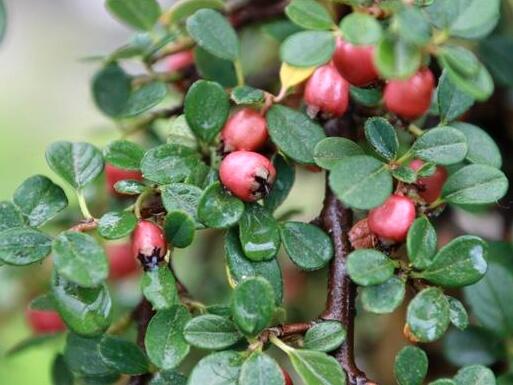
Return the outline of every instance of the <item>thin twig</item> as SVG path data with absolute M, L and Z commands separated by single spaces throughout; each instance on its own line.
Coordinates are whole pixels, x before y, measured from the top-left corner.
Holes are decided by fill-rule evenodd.
M 155 312 L 154 311 L 150 302 L 145 298 L 143 298 L 134 310 L 132 314 L 132 319 L 136 322 L 137 326 L 137 343 L 144 351 L 144 342 L 147 328 L 149 323 Z M 129 385 L 147 385 L 153 376 L 149 373 L 141 375 L 135 376 L 130 377 Z

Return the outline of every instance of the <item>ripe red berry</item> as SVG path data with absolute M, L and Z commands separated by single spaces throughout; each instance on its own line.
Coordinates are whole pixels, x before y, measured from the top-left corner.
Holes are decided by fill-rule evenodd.
M 448 174 L 446 169 L 441 166 L 437 166 L 435 171 L 432 175 L 425 177 L 419 177 L 416 183 L 419 187 L 419 196 L 424 199 L 428 203 L 432 203 L 440 197 L 444 184 L 448 178 Z M 415 159 L 410 164 L 410 168 L 416 171 L 420 169 L 425 163 L 421 160 Z
M 337 39 L 337 44 L 335 52 L 333 56 L 333 62 L 340 74 L 351 84 L 359 87 L 368 85 L 378 79 L 378 73 L 373 60 L 374 47 L 366 45 L 354 45 L 341 39 Z
M 128 242 L 116 242 L 107 244 L 106 251 L 109 263 L 109 278 L 116 280 L 128 277 L 134 274 L 138 271 L 138 265 L 136 259 L 132 257 L 132 245 Z
M 388 110 L 405 119 L 413 120 L 418 118 L 423 115 L 428 111 L 431 104 L 433 92 L 435 85 L 434 77 L 431 71 L 427 68 L 417 72 L 414 76 L 406 80 L 393 80 L 389 81 L 384 90 L 384 102 Z
M 145 270 L 151 270 L 156 267 L 163 259 L 167 252 L 167 245 L 163 231 L 159 226 L 150 221 L 145 220 L 141 220 L 137 225 L 133 233 L 132 246 L 132 253 L 135 258 L 139 259 Z
M 34 309 L 27 308 L 25 313 L 26 319 L 30 327 L 35 334 L 50 334 L 60 332 L 66 330 L 66 326 L 57 312 L 53 311 L 34 310 Z
M 133 179 L 131 180 L 142 180 L 143 178 L 141 172 L 136 170 L 127 170 L 119 168 L 107 163 L 105 166 L 105 171 L 106 183 L 109 193 L 115 195 L 120 194 L 114 190 L 114 185 L 121 180 Z
M 173 54 L 167 57 L 166 62 L 168 71 L 173 72 L 183 70 L 190 66 L 194 64 L 195 58 L 194 60 L 194 55 L 192 50 L 188 50 Z
M 231 153 L 222 160 L 220 167 L 220 179 L 222 184 L 234 195 L 244 201 L 251 202 L 259 200 L 269 192 L 272 184 L 276 176 L 276 171 L 270 160 L 258 153 L 246 151 L 237 151 Z
M 306 84 L 304 95 L 304 99 L 312 115 L 316 115 L 319 111 L 331 116 L 342 116 L 346 111 L 348 106 L 349 94 L 349 84 L 339 73 L 333 65 L 329 64 L 317 68 Z
M 221 133 L 221 138 L 223 142 L 223 149 L 225 153 L 240 150 L 253 151 L 257 150 L 263 146 L 267 140 L 268 135 L 266 119 L 258 112 L 250 108 L 243 108 L 232 115 L 226 123 Z
M 405 240 L 409 229 L 416 217 L 416 211 L 415 206 L 411 199 L 400 195 L 394 194 L 387 199 L 384 204 L 374 209 L 369 212 L 368 221 L 370 230 L 378 236 L 386 240 L 400 242 Z
M 286 385 L 293 385 L 292 379 L 291 378 L 287 371 L 282 368 L 281 369 L 283 376 L 285 384 Z

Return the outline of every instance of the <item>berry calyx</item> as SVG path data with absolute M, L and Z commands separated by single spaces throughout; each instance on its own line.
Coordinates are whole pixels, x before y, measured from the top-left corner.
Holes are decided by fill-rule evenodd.
M 226 156 L 221 163 L 219 172 L 221 183 L 234 195 L 240 199 L 247 202 L 253 202 L 259 200 L 269 193 L 276 176 L 276 171 L 270 160 L 263 156 L 257 153 L 248 151 L 235 151 Z
M 285 385 L 293 385 L 292 379 L 291 378 L 287 371 L 282 368 L 281 367 L 282 374 L 284 379 Z
M 373 61 L 374 47 L 366 45 L 354 45 L 341 39 L 337 39 L 336 49 L 333 56 L 333 63 L 343 78 L 353 85 L 360 87 L 365 86 L 377 80 L 378 78 L 378 73 Z
M 384 102 L 387 109 L 402 118 L 410 120 L 414 120 L 422 116 L 429 110 L 435 85 L 434 77 L 431 71 L 427 68 L 417 72 L 417 73 L 408 79 L 404 80 L 392 80 L 385 86 L 384 95 Z
M 109 263 L 109 278 L 115 280 L 122 279 L 134 275 L 138 270 L 138 265 L 136 259 L 132 257 L 132 245 L 128 242 L 107 243 L 106 252 Z
M 409 229 L 414 221 L 416 216 L 416 211 L 415 206 L 411 199 L 401 195 L 395 194 L 387 199 L 384 204 L 370 211 L 368 217 L 368 224 L 371 231 L 386 241 L 401 242 L 405 240 Z
M 223 152 L 226 153 L 239 150 L 254 151 L 262 147 L 267 142 L 268 134 L 266 119 L 258 112 L 250 108 L 242 108 L 231 116 L 226 123 L 221 133 L 221 138 L 223 145 Z
M 136 180 L 142 180 L 143 178 L 141 172 L 137 170 L 128 170 L 119 168 L 107 163 L 105 166 L 105 171 L 106 185 L 108 190 L 110 194 L 115 195 L 122 195 L 114 189 L 114 185 L 118 182 L 122 180 L 129 180 L 127 179 Z
M 166 61 L 167 69 L 171 72 L 181 71 L 194 64 L 195 61 L 193 51 L 191 50 L 188 50 L 180 52 L 171 55 L 167 57 Z
M 51 334 L 60 332 L 66 330 L 66 326 L 62 320 L 60 316 L 56 311 L 36 310 L 28 308 L 25 313 L 26 319 L 30 327 L 35 334 Z
M 432 175 L 425 177 L 419 177 L 416 183 L 418 187 L 418 193 L 420 197 L 424 199 L 428 203 L 432 203 L 436 201 L 440 196 L 442 192 L 443 186 L 448 178 L 448 174 L 446 169 L 441 166 L 437 166 L 435 171 Z M 416 159 L 409 164 L 410 168 L 416 171 L 418 170 L 425 164 L 422 160 Z
M 304 100 L 308 107 L 308 111 L 311 116 L 315 116 L 319 111 L 327 115 L 337 117 L 343 115 L 347 110 L 349 98 L 349 84 L 339 73 L 333 65 L 329 64 L 317 68 L 306 84 L 304 95 Z
M 167 252 L 167 243 L 163 231 L 159 226 L 148 220 L 141 220 L 137 225 L 133 233 L 132 248 L 132 255 L 140 261 L 145 271 L 152 270 L 158 266 L 160 262 L 162 262 Z

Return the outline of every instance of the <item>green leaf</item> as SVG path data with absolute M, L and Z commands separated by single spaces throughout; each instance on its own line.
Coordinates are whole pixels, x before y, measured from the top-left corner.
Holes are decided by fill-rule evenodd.
M 459 130 L 466 136 L 468 147 L 468 152 L 466 158 L 470 163 L 488 165 L 500 169 L 502 166 L 502 158 L 500 150 L 491 136 L 479 127 L 463 122 L 454 122 L 451 126 Z
M 376 47 L 375 58 L 375 64 L 380 74 L 387 79 L 407 79 L 417 71 L 421 64 L 421 52 L 417 46 L 401 39 L 394 39 L 390 37 L 385 37 L 380 41 Z
M 144 155 L 144 149 L 137 144 L 126 140 L 117 140 L 110 143 L 103 151 L 105 161 L 113 165 L 118 168 L 129 170 L 139 170 L 141 161 Z
M 168 128 L 168 132 L 167 143 L 174 144 L 179 144 L 193 149 L 197 149 L 197 141 L 186 121 L 185 117 L 186 116 L 182 114 L 170 119 L 171 120 L 168 126 L 164 123 L 164 128 Z
M 57 333 L 44 334 L 32 336 L 30 336 L 18 342 L 13 346 L 8 349 L 5 353 L 4 357 L 9 358 L 14 357 L 21 353 L 25 353 L 31 350 L 36 348 L 40 348 L 45 345 L 54 342 L 62 336 L 62 334 L 57 332 Z
M 281 60 L 293 66 L 300 67 L 311 67 L 320 65 L 328 62 L 331 58 L 335 50 L 335 39 L 332 32 L 324 31 L 302 31 L 292 35 L 285 40 L 281 46 L 280 52 Z
M 67 337 L 64 353 L 64 358 L 67 365 L 72 372 L 78 376 L 101 377 L 106 376 L 117 375 L 116 370 L 107 365 L 101 358 L 99 348 L 101 338 L 86 338 L 70 332 Z
M 25 180 L 16 190 L 13 197 L 13 202 L 21 212 L 31 227 L 38 227 L 42 225 L 52 218 L 65 208 L 67 207 L 68 203 L 67 197 L 61 187 L 55 184 L 47 177 L 40 175 L 35 175 Z
M 194 14 L 198 10 L 205 8 L 209 8 L 221 10 L 224 10 L 225 6 L 224 2 L 221 0 L 183 0 L 173 4 L 169 11 L 169 19 L 171 23 L 176 23 Z
M 134 214 L 125 210 L 120 212 L 109 212 L 103 215 L 98 224 L 98 231 L 101 236 L 106 239 L 118 239 L 126 237 L 131 234 L 137 224 L 137 220 Z
M 381 39 L 383 32 L 380 23 L 373 17 L 364 13 L 354 12 L 344 17 L 340 23 L 340 27 L 345 41 L 357 45 L 371 45 L 376 43 Z
M 480 365 L 476 365 L 463 368 L 459 370 L 454 378 L 455 383 L 458 385 L 495 385 L 496 381 L 494 373 L 488 368 Z
M 102 154 L 97 148 L 90 144 L 86 143 L 75 143 L 60 141 L 52 144 L 47 148 L 46 155 L 46 159 L 51 169 L 73 187 L 78 190 L 91 182 L 99 176 L 103 170 L 104 164 Z
M 295 168 L 283 157 L 279 154 L 276 154 L 273 158 L 272 162 L 276 170 L 277 175 L 270 192 L 264 199 L 263 204 L 266 209 L 273 211 L 281 205 L 285 200 L 293 187 L 295 180 Z
M 239 385 L 286 385 L 280 366 L 276 362 L 275 360 L 266 354 L 261 352 L 253 352 L 245 361 L 242 366 L 239 381 Z
M 146 373 L 149 369 L 148 361 L 143 351 L 135 343 L 122 339 L 122 338 L 104 335 L 99 345 L 99 352 L 102 360 L 108 365 L 120 373 L 130 375 L 138 375 Z
M 203 385 L 207 384 L 212 385 L 239 385 L 239 377 L 243 361 L 240 353 L 233 351 L 222 351 L 224 352 L 214 353 L 209 355 L 200 360 L 197 365 L 193 369 L 188 382 L 188 385 Z
M 96 287 L 102 283 L 108 276 L 108 264 L 106 255 L 102 247 L 98 244 L 94 238 L 86 234 L 78 232 L 67 231 L 62 233 L 53 241 L 52 245 L 53 259 L 56 271 L 64 278 L 83 287 Z
M 196 225 L 194 219 L 187 213 L 180 211 L 173 211 L 166 214 L 164 225 L 164 230 L 167 242 L 171 244 L 173 247 L 184 248 L 188 246 L 192 243 L 194 238 Z
M 226 265 L 230 280 L 236 285 L 248 277 L 261 277 L 267 280 L 273 288 L 275 296 L 275 301 L 277 305 L 281 304 L 283 296 L 283 285 L 281 269 L 276 258 L 269 261 L 254 262 L 248 259 L 244 254 L 238 236 L 237 231 L 233 230 L 229 230 L 226 235 L 225 244 Z
M 286 19 L 276 19 L 264 23 L 261 27 L 263 32 L 274 40 L 278 42 L 283 42 L 287 38 L 293 34 L 303 30 L 303 29 L 296 24 Z
M 346 385 L 346 376 L 338 362 L 333 357 L 321 352 L 305 350 L 297 350 L 293 349 L 287 353 L 294 368 L 304 383 L 306 385 Z
M 269 282 L 263 278 L 259 277 L 251 277 L 238 284 L 234 290 L 232 301 L 232 307 L 233 319 L 242 332 L 250 336 L 255 336 L 268 326 L 272 319 L 275 308 L 275 296 L 273 288 Z M 258 292 L 258 296 L 254 295 Z
M 153 148 L 146 152 L 141 162 L 141 168 L 144 178 L 157 183 L 165 184 L 181 182 L 190 175 L 192 171 L 196 166 L 199 160 L 198 155 L 193 149 L 181 145 L 173 144 L 165 144 Z
M 47 293 L 48 294 L 43 294 L 37 297 L 32 300 L 29 306 L 29 308 L 34 310 L 51 311 L 55 311 L 55 302 L 51 294 Z
M 245 255 L 248 259 L 257 262 L 265 260 L 269 260 L 275 257 L 279 250 L 281 242 L 278 224 L 270 212 L 266 209 L 258 204 L 248 204 L 239 222 L 239 231 L 241 244 Z
M 369 143 L 377 153 L 387 160 L 392 160 L 396 158 L 399 147 L 399 141 L 394 128 L 385 118 L 370 118 L 365 123 L 365 135 Z
M 503 197 L 507 192 L 509 184 L 505 174 L 493 167 L 484 165 L 470 165 L 460 169 L 451 175 L 443 186 L 442 197 L 449 203 L 460 205 L 478 205 L 494 203 Z
M 123 71 L 123 69 L 116 63 L 111 63 L 103 68 L 95 74 L 92 83 L 92 89 L 93 97 L 97 107 L 106 115 L 112 117 L 119 117 L 123 112 L 130 97 L 131 91 L 131 77 Z
M 48 235 L 33 229 L 21 227 L 15 227 L 0 232 L 0 261 L 7 264 L 20 266 L 27 265 L 37 262 L 48 256 L 51 251 L 51 244 L 52 240 Z
M 350 253 L 347 260 L 347 271 L 353 281 L 362 286 L 370 286 L 380 284 L 385 282 L 392 277 L 395 269 L 393 261 L 384 254 L 376 250 L 370 249 L 359 249 Z
M 183 335 L 183 329 L 191 317 L 185 306 L 177 305 L 167 309 L 158 311 L 149 323 L 145 338 L 145 345 L 147 353 L 151 361 L 158 367 L 162 369 L 172 369 L 179 365 L 189 352 L 190 348 Z
M 423 46 L 428 43 L 431 37 L 432 28 L 423 12 L 419 8 L 411 6 L 407 6 L 401 8 L 394 18 L 392 22 L 399 36 L 407 42 L 421 46 Z
M 151 30 L 159 18 L 161 12 L 159 4 L 156 0 L 107 0 L 106 4 L 109 11 L 121 21 L 132 27 L 141 30 Z
M 304 339 L 304 349 L 326 352 L 330 352 L 338 348 L 346 339 L 346 331 L 340 322 L 334 321 L 325 321 L 317 324 L 310 328 L 306 333 Z
M 446 358 L 454 365 L 461 367 L 467 365 L 479 364 L 489 366 L 500 360 L 504 354 L 504 348 L 500 338 L 493 334 L 492 332 L 480 327 L 471 326 L 464 331 L 453 329 L 449 331 L 444 341 L 443 351 Z
M 184 332 L 184 336 L 187 342 L 191 345 L 199 348 L 211 350 L 220 350 L 228 348 L 240 340 L 241 336 L 238 331 L 234 323 L 225 317 L 211 314 L 207 314 L 194 318 L 185 325 Z
M 179 373 L 174 370 L 164 370 L 158 372 L 154 374 L 152 379 L 149 383 L 149 385 L 187 385 L 187 377 Z
M 404 280 L 394 275 L 382 284 L 364 287 L 361 289 L 360 294 L 363 307 L 366 311 L 377 314 L 386 314 L 391 313 L 397 309 L 402 303 L 405 296 L 405 284 Z
M 289 257 L 297 266 L 306 271 L 312 271 L 320 269 L 327 265 L 332 258 L 334 253 L 332 242 L 329 236 L 319 228 L 310 224 L 298 222 L 287 222 L 280 227 L 281 235 L 284 247 Z
M 413 336 L 421 342 L 433 342 L 442 336 L 448 328 L 450 320 L 450 315 L 449 304 L 442 290 L 435 288 L 427 288 L 418 293 L 408 306 L 407 315 L 407 323 Z
M 155 81 L 148 83 L 141 86 L 132 92 L 120 116 L 124 118 L 134 117 L 158 105 L 168 94 L 168 88 L 165 83 L 158 81 Z
M 210 80 L 218 83 L 225 87 L 233 87 L 237 85 L 237 78 L 233 61 L 220 58 L 197 46 L 195 49 L 195 62 L 198 72 L 203 79 Z
M 198 208 L 198 215 L 201 221 L 207 226 L 213 228 L 228 228 L 236 224 L 244 213 L 245 207 L 243 202 L 225 192 L 223 188 L 219 182 L 216 182 L 205 190 L 200 200 Z
M 204 80 L 199 80 L 190 87 L 185 98 L 185 116 L 188 124 L 196 136 L 201 140 L 208 143 L 212 142 L 217 136 L 223 127 L 228 117 L 230 106 L 228 96 L 222 87 L 217 83 Z
M 52 384 L 55 385 L 73 385 L 74 381 L 73 373 L 70 370 L 68 366 L 65 361 L 63 354 L 57 354 L 52 364 L 51 372 Z
M 428 370 L 428 358 L 425 352 L 421 349 L 415 346 L 406 346 L 395 356 L 394 370 L 394 374 L 399 385 L 421 385 L 426 377 Z
M 513 87 L 513 77 L 510 69 L 513 64 L 513 40 L 510 36 L 504 35 L 495 35 L 479 42 L 479 56 L 490 71 L 498 84 L 508 87 Z
M 4 4 L 3 0 L 1 0 L 0 3 L 0 42 L 3 40 L 7 26 L 7 15 L 6 8 Z
M 162 186 L 161 185 L 162 202 L 167 212 L 182 211 L 197 220 L 197 212 L 200 199 L 203 192 L 201 189 L 193 185 L 182 183 L 174 183 Z
M 13 203 L 6 201 L 0 201 L 0 232 L 11 228 L 24 226 L 24 222 L 21 214 L 17 207 Z
M 307 164 L 314 164 L 314 149 L 318 142 L 326 137 L 322 128 L 302 113 L 280 105 L 273 105 L 266 115 L 269 133 L 273 142 L 279 147 L 281 151 L 294 160 L 300 163 Z
M 132 180 L 122 180 L 115 183 L 114 188 L 115 191 L 121 194 L 130 195 L 138 195 L 144 192 L 147 188 L 143 182 L 135 180 Z
M 445 70 L 439 80 L 437 91 L 437 96 L 438 106 L 441 122 L 450 122 L 456 120 L 468 110 L 474 103 L 474 98 L 461 90 L 453 84 Z
M 331 187 L 340 200 L 350 207 L 361 209 L 371 209 L 380 205 L 385 201 L 392 192 L 393 182 L 391 174 L 383 163 L 372 157 L 363 155 L 346 158 L 336 163 L 331 171 L 329 181 Z
M 179 299 L 176 285 L 176 281 L 168 266 L 160 266 L 155 269 L 145 272 L 141 282 L 142 292 L 144 296 L 152 305 L 155 310 L 161 310 L 168 309 L 175 305 L 179 304 Z
M 264 91 L 248 86 L 238 86 L 233 89 L 231 93 L 231 99 L 238 105 L 250 105 L 263 103 L 265 100 L 265 95 Z
M 405 183 L 412 184 L 410 183 L 415 183 L 417 179 L 417 174 L 414 170 L 409 167 L 405 166 L 399 166 L 399 167 L 392 170 L 392 176 L 396 179 Z
M 449 302 L 450 308 L 450 320 L 452 324 L 461 330 L 463 330 L 467 328 L 469 324 L 469 318 L 466 310 L 463 304 L 457 299 L 453 297 L 447 296 Z
M 369 107 L 375 107 L 379 104 L 382 99 L 382 91 L 378 88 L 361 88 L 353 86 L 350 86 L 350 93 L 351 99 L 364 106 Z
M 285 8 L 285 12 L 288 18 L 298 25 L 306 29 L 317 30 L 328 30 L 332 28 L 334 24 L 329 13 L 325 7 L 313 0 L 294 0 Z
M 79 334 L 89 336 L 102 334 L 110 325 L 112 318 L 112 302 L 106 285 L 104 284 L 96 288 L 82 288 L 60 276 L 55 273 L 52 282 L 52 293 L 58 311 L 64 321 L 70 329 Z
M 188 32 L 198 45 L 215 56 L 232 61 L 238 60 L 239 52 L 239 42 L 236 34 L 233 28 L 225 18 L 219 12 L 209 9 L 200 9 L 187 19 L 186 27 Z
M 436 231 L 427 217 L 422 216 L 413 223 L 408 232 L 407 241 L 407 246 L 408 258 L 414 267 L 421 270 L 427 268 L 433 261 L 433 259 L 437 251 L 437 245 L 438 241 Z
M 320 167 L 330 170 L 335 166 L 338 161 L 348 157 L 365 154 L 359 145 L 349 139 L 336 137 L 328 137 L 318 142 L 314 149 L 314 153 L 313 156 L 316 164 Z
M 459 131 L 451 127 L 439 127 L 426 131 L 414 144 L 412 149 L 416 157 L 429 162 L 442 165 L 449 165 L 461 162 L 465 157 L 468 151 L 468 147 L 466 137 Z
M 451 379 L 439 379 L 429 383 L 428 385 L 456 385 L 456 383 Z

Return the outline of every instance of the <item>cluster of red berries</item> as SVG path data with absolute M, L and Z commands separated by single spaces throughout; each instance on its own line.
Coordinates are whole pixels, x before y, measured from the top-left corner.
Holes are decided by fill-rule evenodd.
M 317 68 L 306 84 L 304 99 L 313 115 L 319 112 L 336 117 L 343 115 L 348 108 L 349 96 L 349 84 L 359 87 L 364 87 L 374 83 L 380 78 L 374 63 L 374 46 L 356 45 L 338 39 L 332 62 Z M 389 111 L 405 119 L 414 120 L 425 114 L 429 109 L 435 85 L 434 77 L 429 69 L 425 68 L 420 70 L 407 80 L 389 80 L 384 89 L 384 104 Z

